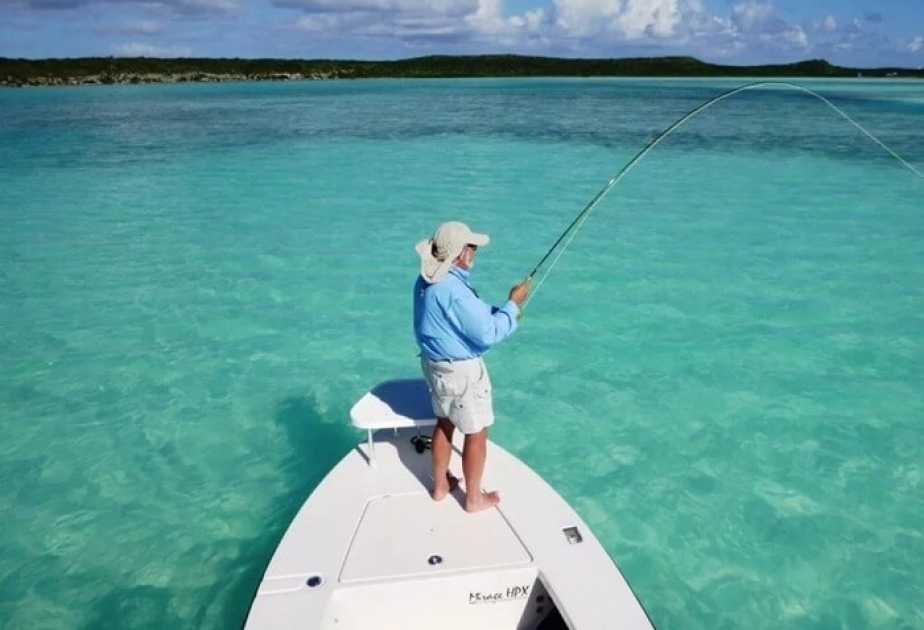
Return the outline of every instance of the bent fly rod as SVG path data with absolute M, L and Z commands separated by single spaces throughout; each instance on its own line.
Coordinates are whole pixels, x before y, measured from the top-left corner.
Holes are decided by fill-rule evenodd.
M 527 280 L 531 280 L 543 265 L 557 249 L 558 253 L 523 305 L 525 307 L 542 285 L 589 216 L 610 191 L 630 172 L 633 167 L 663 140 L 679 127 L 714 104 L 746 90 L 769 86 L 778 86 L 798 90 L 817 98 L 862 132 L 867 137 L 923 180 L 924 174 L 887 146 L 843 111 L 823 96 L 805 87 L 787 82 L 771 81 L 763 81 L 749 84 L 729 90 L 703 103 L 684 115 L 661 132 L 629 160 L 597 193 L 577 215 L 554 242 L 527 276 Z

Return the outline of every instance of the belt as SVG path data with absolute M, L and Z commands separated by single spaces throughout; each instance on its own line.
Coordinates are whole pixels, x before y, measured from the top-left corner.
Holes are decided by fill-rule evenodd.
M 477 357 L 459 358 L 435 358 L 425 357 L 429 362 L 434 363 L 451 363 L 469 361 L 477 359 L 481 357 L 475 356 Z

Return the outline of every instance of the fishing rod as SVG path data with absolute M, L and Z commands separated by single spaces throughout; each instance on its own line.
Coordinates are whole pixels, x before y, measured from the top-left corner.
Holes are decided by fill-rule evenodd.
M 746 90 L 769 86 L 777 86 L 790 88 L 804 92 L 820 100 L 858 129 L 871 140 L 923 180 L 924 174 L 887 146 L 843 111 L 823 96 L 805 87 L 792 83 L 777 81 L 761 81 L 731 89 L 703 103 L 684 115 L 661 132 L 629 160 L 597 193 L 571 222 L 554 242 L 527 276 L 527 280 L 531 280 L 557 248 L 558 253 L 537 285 L 523 304 L 524 308 L 537 292 L 594 209 L 634 166 L 665 138 L 682 125 L 716 103 Z M 564 245 L 558 249 L 564 240 Z

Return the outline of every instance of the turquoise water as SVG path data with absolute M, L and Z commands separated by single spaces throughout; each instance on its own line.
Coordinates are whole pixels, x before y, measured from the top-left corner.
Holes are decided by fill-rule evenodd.
M 458 218 L 493 236 L 473 274 L 481 295 L 500 302 L 607 180 L 660 131 L 705 100 L 747 81 L 561 80 L 386 81 L 55 88 L 0 91 L 0 415 L 0 626 L 7 628 L 238 628 L 273 548 L 304 498 L 359 436 L 346 423 L 351 403 L 380 380 L 417 374 L 410 327 L 410 290 L 418 265 L 412 245 L 444 220 Z M 646 157 L 599 206 L 533 298 L 517 335 L 489 354 L 499 419 L 491 436 L 535 468 L 578 509 L 614 556 L 660 630 L 698 628 L 924 628 L 924 439 L 924 182 L 818 100 L 793 90 L 760 89 L 729 98 L 688 123 Z M 924 169 L 924 82 L 851 80 L 800 83 L 822 94 L 919 169 Z

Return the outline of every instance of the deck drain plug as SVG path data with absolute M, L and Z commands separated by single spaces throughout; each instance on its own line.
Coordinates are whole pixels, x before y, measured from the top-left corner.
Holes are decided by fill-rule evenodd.
M 320 586 L 323 582 L 323 578 L 318 575 L 312 575 L 307 579 L 306 583 L 308 587 L 314 588 Z

